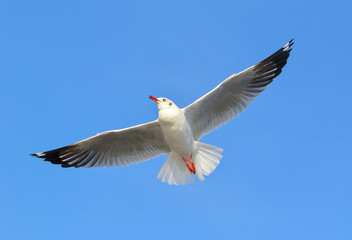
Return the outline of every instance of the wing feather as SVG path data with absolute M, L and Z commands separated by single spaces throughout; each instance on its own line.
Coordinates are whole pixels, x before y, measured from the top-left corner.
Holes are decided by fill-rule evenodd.
M 292 44 L 294 43 L 293 38 L 289 43 L 270 56 L 253 66 L 239 73 L 231 76 L 225 80 L 214 89 L 190 105 L 183 109 L 187 119 L 191 127 L 195 140 L 199 140 L 203 136 L 226 123 L 234 118 L 244 111 L 249 105 L 273 80 L 277 76 L 281 73 L 282 69 L 285 65 L 290 54 Z
M 165 140 L 160 126 L 157 120 L 149 123 L 144 124 L 124 129 L 104 132 L 92 137 L 76 143 L 60 148 L 44 152 L 32 154 L 30 155 L 41 158 L 54 164 L 59 164 L 63 167 L 85 167 L 83 168 L 96 167 L 124 166 L 134 163 L 145 161 L 160 155 L 169 153 L 170 150 Z

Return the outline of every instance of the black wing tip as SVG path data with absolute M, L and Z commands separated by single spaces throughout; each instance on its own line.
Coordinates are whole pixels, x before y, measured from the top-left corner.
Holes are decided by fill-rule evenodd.
M 260 62 L 256 65 L 257 70 L 259 70 L 264 67 L 265 68 L 267 68 L 278 67 L 276 68 L 281 69 L 285 66 L 290 55 L 290 53 L 292 49 L 291 47 L 294 43 L 294 39 L 291 39 L 289 42 L 277 51 L 265 59 Z M 264 69 L 267 70 L 269 69 Z
M 289 57 L 292 49 L 291 47 L 294 43 L 294 39 L 291 39 L 290 41 L 277 51 L 268 57 L 258 63 L 254 66 L 254 69 L 256 76 L 252 81 L 252 84 L 254 84 L 257 86 L 262 86 L 259 84 L 268 84 L 276 77 L 281 73 L 283 68 L 286 64 Z
M 40 158 L 45 158 L 45 152 L 40 152 L 42 153 L 33 153 L 29 155 L 35 157 Z
M 294 43 L 294 38 L 293 38 L 283 47 L 281 47 L 283 48 L 279 50 L 283 50 L 285 52 L 289 52 L 293 49 L 291 48 L 292 46 L 295 42 Z
M 294 43 L 294 38 L 293 38 L 288 42 L 289 46 L 292 46 Z
M 62 157 L 61 157 L 65 151 L 72 149 L 72 146 L 67 146 L 62 148 L 56 149 L 49 151 L 37 153 L 33 153 L 29 155 L 32 156 L 39 158 L 44 160 L 42 161 L 47 161 L 53 163 L 51 164 L 61 165 L 61 167 L 65 168 L 70 167 L 74 167 L 74 165 L 69 164 L 66 162 L 64 162 Z

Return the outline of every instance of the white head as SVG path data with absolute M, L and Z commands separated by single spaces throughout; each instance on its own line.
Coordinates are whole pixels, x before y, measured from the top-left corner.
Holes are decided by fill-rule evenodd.
M 179 109 L 178 108 L 172 101 L 168 99 L 163 97 L 157 98 L 153 96 L 150 95 L 149 98 L 156 102 L 157 106 L 159 111 L 166 109 L 171 109 L 175 108 Z

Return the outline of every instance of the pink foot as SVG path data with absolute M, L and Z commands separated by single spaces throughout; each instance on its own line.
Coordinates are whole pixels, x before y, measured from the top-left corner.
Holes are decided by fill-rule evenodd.
M 192 159 L 192 155 L 190 156 L 191 160 L 191 165 L 186 161 L 184 157 L 182 157 L 182 158 L 186 164 L 188 169 L 189 169 L 189 170 L 191 174 L 195 174 L 196 172 L 194 164 Z

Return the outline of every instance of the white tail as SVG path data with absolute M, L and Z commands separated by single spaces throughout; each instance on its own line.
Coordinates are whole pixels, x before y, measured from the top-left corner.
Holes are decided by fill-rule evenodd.
M 203 143 L 197 142 L 194 149 L 193 155 L 193 159 L 196 170 L 195 176 L 196 175 L 200 181 L 204 181 L 204 176 L 202 175 L 208 176 L 212 172 L 213 172 L 220 162 L 222 155 L 223 150 L 221 148 Z M 158 178 L 163 182 L 167 182 L 169 184 L 181 185 L 190 183 L 195 181 L 194 175 L 190 173 L 186 165 L 182 159 L 180 159 L 171 152 L 158 174 Z
M 195 165 L 196 171 L 196 175 L 200 181 L 204 181 L 204 177 L 203 175 L 207 176 L 211 173 L 213 172 L 220 162 L 220 160 L 222 156 L 223 149 L 222 149 L 218 147 L 203 143 L 199 142 L 197 143 L 198 149 L 198 151 L 195 156 L 193 160 Z
M 162 182 L 166 182 L 171 185 L 173 184 L 176 185 L 182 185 L 194 182 L 194 176 L 192 176 L 183 160 L 179 160 L 172 152 L 168 156 L 167 160 L 166 160 L 158 174 L 158 178 L 161 179 Z

